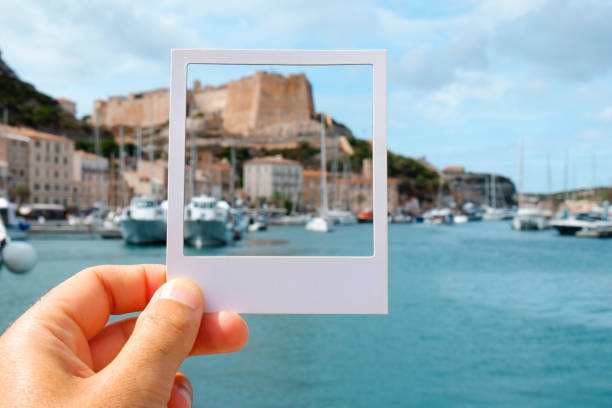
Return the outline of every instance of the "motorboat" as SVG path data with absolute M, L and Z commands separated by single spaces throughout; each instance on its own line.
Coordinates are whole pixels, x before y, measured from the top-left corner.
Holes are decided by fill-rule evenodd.
M 558 231 L 560 235 L 573 236 L 580 232 L 585 231 L 601 229 L 602 230 L 612 227 L 612 222 L 587 214 L 581 214 L 576 216 L 569 216 L 565 218 L 559 218 L 551 220 L 549 224 L 550 226 Z
M 516 215 L 513 218 L 511 224 L 512 228 L 520 231 L 527 230 L 542 230 L 548 228 L 548 219 L 545 212 L 539 208 L 519 208 Z
M 27 239 L 27 235 L 30 225 L 23 218 L 16 216 L 15 204 L 4 198 L 0 198 L 0 217 L 7 233 L 8 237 L 13 240 L 23 240 Z
M 145 197 L 134 197 L 127 208 L 123 210 L 120 219 L 121 230 L 123 238 L 128 244 L 143 245 L 163 244 L 166 242 L 167 212 L 167 201 L 160 203 L 153 199 Z
M 467 215 L 463 214 L 455 214 L 453 217 L 453 219 L 454 223 L 459 224 L 467 223 L 469 221 L 469 217 Z
M 326 218 L 320 216 L 314 217 L 308 220 L 305 227 L 307 230 L 319 232 L 329 232 L 333 230 L 333 222 Z
M 336 225 L 352 225 L 357 223 L 357 218 L 353 214 L 353 213 L 347 210 L 332 209 L 327 212 L 328 218 Z
M 423 214 L 424 222 L 428 224 L 432 224 L 439 225 L 444 224 L 449 225 L 454 223 L 454 216 L 449 208 L 433 208 Z
M 214 246 L 227 245 L 232 239 L 233 224 L 230 219 L 231 209 L 230 204 L 223 200 L 218 200 L 213 197 L 205 195 L 200 195 L 192 198 L 189 204 L 186 206 L 184 216 L 184 238 L 186 244 L 198 248 L 206 246 Z
M 373 223 L 373 211 L 365 211 L 367 212 L 362 212 L 358 214 L 357 219 L 358 223 Z

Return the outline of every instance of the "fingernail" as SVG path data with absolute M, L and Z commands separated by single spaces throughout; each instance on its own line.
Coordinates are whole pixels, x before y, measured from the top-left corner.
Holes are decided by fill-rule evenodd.
M 193 403 L 193 393 L 191 389 L 187 388 L 187 385 L 182 383 L 178 383 L 180 384 L 175 384 L 175 388 L 176 390 L 181 396 L 187 404 L 188 407 L 191 407 Z
M 160 288 L 159 297 L 161 299 L 167 299 L 176 301 L 185 305 L 197 311 L 201 306 L 202 302 L 201 294 L 197 286 L 192 282 L 186 279 L 178 278 L 179 279 L 174 279 L 166 283 Z

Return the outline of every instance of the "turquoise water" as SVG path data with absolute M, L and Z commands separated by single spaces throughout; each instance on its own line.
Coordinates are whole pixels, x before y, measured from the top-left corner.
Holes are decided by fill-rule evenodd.
M 510 230 L 508 223 L 476 223 L 456 226 L 390 225 L 390 314 L 386 316 L 286 316 L 246 315 L 251 337 L 245 349 L 237 354 L 190 358 L 182 368 L 194 383 L 197 407 L 266 407 L 483 406 L 612 406 L 612 241 L 559 237 L 553 231 L 522 233 Z M 101 263 L 163 262 L 163 248 L 128 248 L 119 241 L 85 240 L 81 237 L 57 239 L 31 239 L 41 258 L 37 268 L 26 276 L 16 276 L 3 271 L 0 275 L 0 327 L 5 328 L 45 291 L 85 266 Z M 279 226 L 259 235 L 273 241 L 288 231 Z M 291 251 L 287 244 L 274 247 L 281 251 Z M 354 226 L 355 236 L 361 235 L 360 226 Z M 329 250 L 329 242 L 320 242 Z

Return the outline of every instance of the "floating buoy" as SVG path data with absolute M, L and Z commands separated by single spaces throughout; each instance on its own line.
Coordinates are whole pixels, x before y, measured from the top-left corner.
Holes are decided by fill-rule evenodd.
M 4 264 L 10 272 L 19 274 L 28 272 L 35 266 L 37 259 L 37 255 L 35 249 L 27 243 L 23 242 L 8 242 L 2 250 L 2 259 Z

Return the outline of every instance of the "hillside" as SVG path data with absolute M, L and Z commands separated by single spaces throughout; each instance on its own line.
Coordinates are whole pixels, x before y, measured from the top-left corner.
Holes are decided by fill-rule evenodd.
M 82 122 L 62 111 L 58 102 L 52 97 L 40 92 L 32 85 L 21 80 L 3 59 L 0 52 L 0 115 L 4 108 L 8 109 L 8 120 L 10 125 L 19 126 L 26 126 L 54 133 L 62 132 L 72 137 L 79 138 L 91 134 L 90 128 Z

